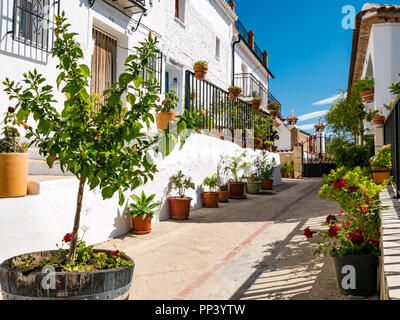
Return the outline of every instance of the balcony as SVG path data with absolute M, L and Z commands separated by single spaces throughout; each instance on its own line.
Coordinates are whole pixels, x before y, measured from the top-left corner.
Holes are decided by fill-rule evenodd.
M 241 74 L 235 74 L 234 81 L 235 86 L 242 88 L 242 94 L 245 100 L 249 100 L 255 97 L 259 97 L 263 99 L 262 105 L 266 109 L 269 103 L 274 102 L 279 102 L 269 91 L 266 87 L 251 74 L 249 73 L 245 73 Z
M 141 13 L 146 12 L 145 4 L 145 0 L 105 0 L 108 2 L 113 5 L 115 5 L 127 12 L 128 14 L 132 15 Z
M 249 48 L 257 58 L 270 74 L 273 79 L 274 77 L 268 68 L 268 67 L 264 62 L 264 56 L 262 51 L 256 43 L 253 40 L 254 44 L 253 46 L 250 42 L 250 37 L 249 33 L 240 21 L 241 20 L 236 20 L 235 22 L 235 26 L 237 30 L 242 37 L 244 41 Z

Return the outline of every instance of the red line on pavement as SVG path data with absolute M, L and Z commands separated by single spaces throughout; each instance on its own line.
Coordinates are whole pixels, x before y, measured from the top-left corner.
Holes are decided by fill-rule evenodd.
M 192 293 L 196 289 L 200 287 L 220 269 L 235 256 L 248 244 L 252 241 L 269 227 L 275 223 L 275 220 L 279 219 L 281 216 L 288 212 L 289 209 L 294 205 L 308 197 L 311 194 L 321 186 L 317 186 L 319 187 L 314 188 L 305 194 L 299 197 L 284 207 L 276 214 L 272 217 L 272 221 L 268 221 L 256 231 L 224 257 L 221 262 L 217 264 L 209 271 L 205 273 L 200 276 L 186 288 L 180 292 L 175 300 L 182 300 Z

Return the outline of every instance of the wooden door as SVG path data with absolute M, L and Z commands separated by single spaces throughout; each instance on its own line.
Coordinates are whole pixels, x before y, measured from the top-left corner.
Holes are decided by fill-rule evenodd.
M 92 58 L 91 92 L 93 94 L 100 94 L 100 96 L 103 96 L 103 91 L 110 88 L 112 84 L 116 79 L 116 63 L 117 41 L 109 36 L 101 32 L 96 29 L 93 29 L 93 38 L 95 42 L 94 52 Z

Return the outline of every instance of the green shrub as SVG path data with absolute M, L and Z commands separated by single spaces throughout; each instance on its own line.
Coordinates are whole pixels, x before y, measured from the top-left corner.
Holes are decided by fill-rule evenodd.
M 372 169 L 373 168 L 390 168 L 392 167 L 391 156 L 391 145 L 387 145 L 387 146 L 382 147 L 378 152 L 376 156 L 371 158 L 370 161 Z

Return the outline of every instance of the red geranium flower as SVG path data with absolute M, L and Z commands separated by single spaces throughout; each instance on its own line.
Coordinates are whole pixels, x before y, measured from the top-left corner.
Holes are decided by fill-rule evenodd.
M 330 221 L 335 221 L 337 220 L 335 216 L 333 215 L 328 215 L 326 219 L 326 223 L 329 224 L 332 222 Z
M 112 253 L 112 257 L 117 257 L 119 255 L 120 251 L 118 250 L 117 250 Z
M 361 232 L 357 231 L 355 231 L 349 234 L 349 238 L 352 243 L 356 245 L 358 245 L 362 244 L 363 240 L 363 238 Z
M 348 192 L 353 193 L 353 192 L 357 192 L 358 191 L 358 187 L 356 186 L 350 186 L 352 187 L 348 188 Z
M 332 237 L 337 237 L 338 233 L 339 229 L 340 230 L 338 226 L 337 225 L 333 225 L 329 228 L 328 233 L 329 237 L 334 238 Z
M 72 233 L 68 233 L 64 236 L 63 240 L 66 244 L 67 243 L 71 242 L 72 238 Z
M 347 186 L 347 182 L 346 179 L 337 179 L 333 184 L 333 185 L 336 191 L 336 189 L 342 190 L 341 189 Z
M 313 234 L 313 233 L 308 226 L 305 230 L 304 228 L 304 237 L 305 235 L 307 239 L 308 239 L 312 238 Z
M 162 102 L 162 105 L 164 105 L 165 101 L 164 99 Z
M 15 111 L 16 110 L 12 107 L 8 107 L 8 112 L 10 113 L 14 113 Z

